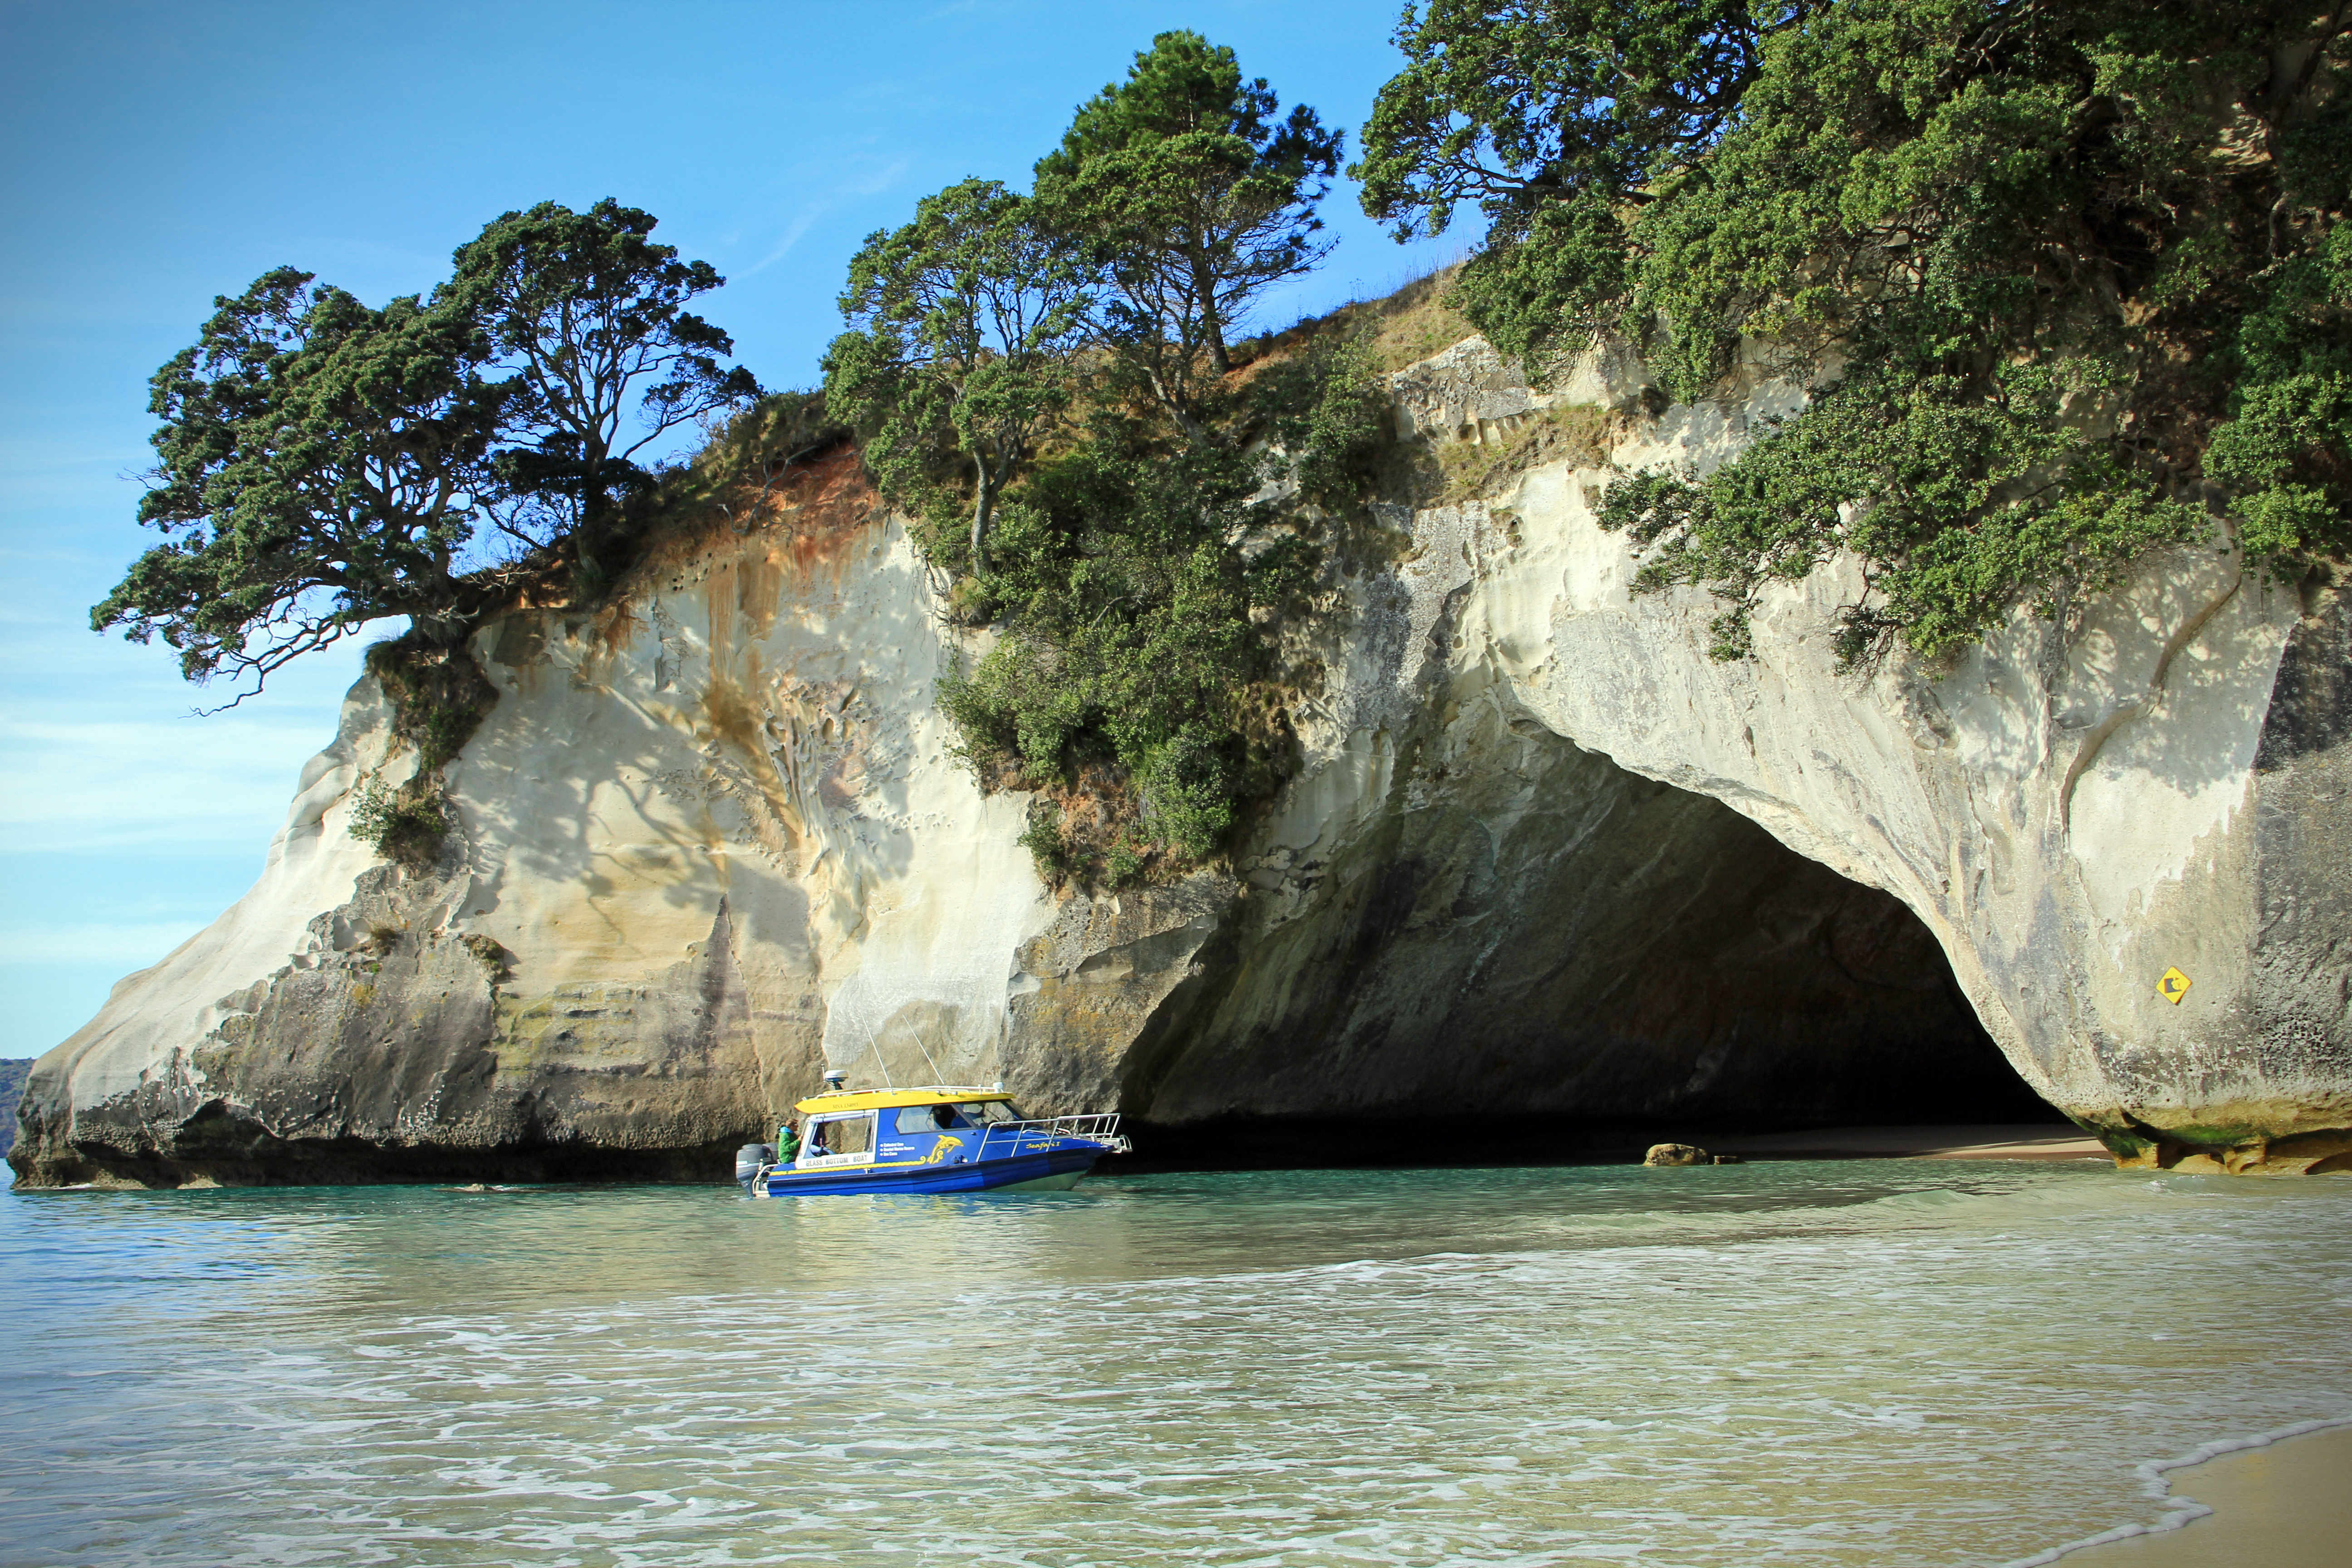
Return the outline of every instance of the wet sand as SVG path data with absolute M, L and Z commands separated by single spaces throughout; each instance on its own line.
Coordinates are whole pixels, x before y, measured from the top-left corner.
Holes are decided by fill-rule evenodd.
M 2250 1563 L 2263 1568 L 2342 1568 L 2352 1560 L 2352 1426 L 2336 1426 L 2165 1472 L 2173 1501 L 2190 1500 L 2214 1510 L 2178 1529 L 2133 1536 L 2067 1552 L 2056 1560 L 2069 1568 L 2205 1568 L 2217 1563 Z
M 1738 1154 L 1746 1159 L 1905 1158 L 1945 1159 L 2110 1160 L 2109 1154 L 2096 1140 L 2072 1128 L 2042 1123 L 2016 1125 L 1842 1127 L 1763 1135 L 1696 1139 L 1713 1153 Z

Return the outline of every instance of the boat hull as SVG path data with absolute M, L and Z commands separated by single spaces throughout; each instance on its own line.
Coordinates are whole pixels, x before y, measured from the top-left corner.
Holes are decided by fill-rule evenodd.
M 810 1170 L 780 1169 L 770 1172 L 754 1188 L 771 1196 L 862 1194 L 945 1194 L 986 1191 L 1066 1191 L 1087 1174 L 1108 1150 L 1098 1146 L 1054 1149 L 954 1164 L 931 1163 L 878 1164 L 826 1167 Z

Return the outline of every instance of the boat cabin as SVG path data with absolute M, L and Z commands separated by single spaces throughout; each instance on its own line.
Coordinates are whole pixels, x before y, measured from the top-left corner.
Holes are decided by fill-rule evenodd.
M 739 1180 L 766 1195 L 848 1194 L 938 1194 L 1000 1190 L 1066 1190 L 1088 1173 L 1102 1155 L 1127 1152 L 1118 1113 L 1083 1113 L 1024 1120 L 1001 1089 L 926 1086 L 852 1092 L 836 1087 L 795 1103 L 803 1118 L 800 1146 L 789 1165 L 773 1163 L 773 1151 L 758 1144 L 738 1153 Z
M 994 1090 L 938 1087 L 915 1089 L 825 1093 L 797 1102 L 794 1109 L 803 1114 L 800 1148 L 792 1168 L 803 1170 L 844 1166 L 964 1163 L 975 1159 L 990 1128 L 1006 1129 L 1023 1120 L 1006 1094 Z

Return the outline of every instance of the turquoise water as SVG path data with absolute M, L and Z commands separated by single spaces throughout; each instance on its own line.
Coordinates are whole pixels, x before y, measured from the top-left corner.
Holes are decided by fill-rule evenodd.
M 1851 1162 L 1656 1171 L 1609 1168 L 1155 1175 L 1095 1181 L 1066 1195 L 746 1201 L 729 1189 L 351 1189 L 11 1194 L 0 1202 L 0 1316 L 11 1336 L 0 1383 L 0 1561 L 11 1564 L 1997 1564 L 2155 1512 L 2131 1471 L 2207 1441 L 2352 1412 L 2352 1178 L 2268 1182 L 2122 1173 L 2100 1166 Z

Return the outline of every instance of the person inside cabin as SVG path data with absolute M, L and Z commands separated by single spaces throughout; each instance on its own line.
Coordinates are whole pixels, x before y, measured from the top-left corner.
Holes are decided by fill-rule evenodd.
M 826 1143 L 826 1131 L 825 1124 L 819 1122 L 812 1131 L 808 1144 L 808 1152 L 813 1157 L 827 1155 L 830 1152 Z
M 932 1119 L 936 1126 L 942 1130 L 951 1129 L 959 1123 L 953 1106 L 946 1104 L 940 1104 L 932 1107 Z

